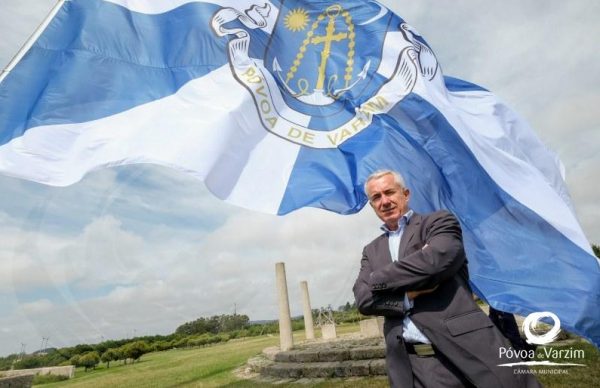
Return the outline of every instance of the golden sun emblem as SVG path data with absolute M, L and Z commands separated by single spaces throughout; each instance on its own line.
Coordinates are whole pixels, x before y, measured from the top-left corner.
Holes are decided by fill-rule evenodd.
M 300 31 L 305 29 L 308 24 L 309 18 L 307 11 L 301 8 L 297 8 L 288 12 L 288 13 L 285 17 L 284 22 L 285 26 L 290 30 L 295 32 Z

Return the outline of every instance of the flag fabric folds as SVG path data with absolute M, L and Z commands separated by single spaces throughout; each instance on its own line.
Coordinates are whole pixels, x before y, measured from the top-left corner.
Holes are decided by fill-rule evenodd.
M 491 93 L 475 84 L 442 75 L 436 56 L 416 29 L 375 1 L 293 1 L 66 0 L 33 45 L 0 84 L 0 173 L 56 186 L 72 185 L 93 169 L 117 165 L 154 162 L 201 178 L 212 193 L 229 203 L 264 212 L 282 215 L 307 205 L 346 214 L 358 212 L 368 201 L 362 189 L 366 177 L 375 170 L 389 168 L 403 173 L 412 192 L 411 205 L 419 213 L 444 208 L 456 214 L 462 224 L 474 290 L 497 309 L 523 314 L 548 310 L 558 315 L 564 328 L 600 344 L 600 268 L 575 217 L 563 180 L 561 163 L 522 120 Z

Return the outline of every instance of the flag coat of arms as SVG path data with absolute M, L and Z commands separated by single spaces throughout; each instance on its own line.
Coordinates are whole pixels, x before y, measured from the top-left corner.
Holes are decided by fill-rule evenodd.
M 456 214 L 462 226 L 472 283 L 477 293 L 498 309 L 523 314 L 550 310 L 558 315 L 564 327 L 600 345 L 600 268 L 576 219 L 564 182 L 562 164 L 517 115 L 483 87 L 444 75 L 433 50 L 414 27 L 375 1 L 307 1 L 72 0 L 59 2 L 46 23 L 0 77 L 0 173 L 57 186 L 71 185 L 96 168 L 148 162 L 173 168 L 202 179 L 213 194 L 230 203 L 263 212 L 282 215 L 307 205 L 345 214 L 358 212 L 368 201 L 362 187 L 369 173 L 387 167 L 401 172 L 412 190 L 411 206 L 421 213 L 445 208 Z

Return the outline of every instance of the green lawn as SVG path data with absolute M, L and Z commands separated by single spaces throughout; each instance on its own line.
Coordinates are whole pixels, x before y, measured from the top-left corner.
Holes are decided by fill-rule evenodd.
M 259 353 L 265 347 L 277 344 L 278 338 L 262 336 L 254 338 L 239 340 L 233 340 L 223 344 L 202 348 L 186 350 L 173 350 L 153 353 L 145 355 L 135 364 L 123 365 L 119 362 L 113 362 L 110 368 L 106 369 L 103 363 L 93 371 L 85 372 L 80 367 L 76 372 L 76 377 L 70 380 L 53 384 L 45 384 L 44 387 L 138 387 L 212 386 L 220 386 L 235 381 L 235 377 L 230 371 L 245 363 L 248 358 Z
M 111 367 L 107 369 L 103 363 L 95 369 L 84 373 L 83 368 L 77 368 L 75 378 L 62 382 L 38 385 L 38 387 L 183 387 L 219 387 L 223 386 L 240 387 L 263 387 L 266 383 L 256 383 L 245 381 L 235 376 L 232 372 L 237 368 L 243 365 L 249 358 L 258 354 L 266 347 L 278 345 L 279 336 L 273 335 L 231 340 L 226 343 L 202 348 L 174 350 L 147 354 L 134 364 L 123 365 L 119 362 L 111 362 Z M 338 327 L 337 333 L 341 334 L 358 330 L 358 325 L 346 325 Z M 347 381 L 332 382 L 334 386 L 343 387 L 358 386 Z M 304 339 L 303 331 L 294 333 L 295 341 L 300 341 Z M 366 387 L 379 386 L 365 382 L 362 386 Z M 387 386 L 386 379 L 381 379 L 381 387 Z M 316 386 L 326 386 L 320 384 Z
M 553 346 L 556 349 L 582 349 L 585 355 L 584 359 L 578 359 L 574 360 L 564 359 L 554 360 L 557 362 L 568 362 L 582 364 L 586 364 L 586 367 L 557 367 L 553 368 L 545 367 L 535 367 L 534 369 L 538 370 L 545 369 L 546 371 L 550 370 L 561 369 L 567 373 L 561 374 L 557 374 L 551 375 L 538 373 L 536 375 L 546 388 L 581 387 L 600 387 L 600 352 L 591 344 L 584 342 L 578 342 L 571 345 Z M 542 353 L 539 348 L 537 354 Z M 539 361 L 544 359 L 538 357 Z
M 173 350 L 144 355 L 139 362 L 131 365 L 123 365 L 119 362 L 113 362 L 109 370 L 102 364 L 93 371 L 85 372 L 81 369 L 77 369 L 75 378 L 61 382 L 41 385 L 37 387 L 191 387 L 264 387 L 270 385 L 263 382 L 259 383 L 242 379 L 233 374 L 234 370 L 245 364 L 248 358 L 260 353 L 263 348 L 278 345 L 278 336 L 274 335 L 232 340 L 226 343 L 202 348 Z M 586 343 L 578 343 L 570 346 L 584 349 L 586 356 L 584 362 L 589 366 L 570 368 L 567 375 L 538 375 L 539 380 L 548 388 L 565 387 L 585 387 L 600 386 L 600 359 L 598 351 L 593 346 Z M 379 388 L 388 387 L 387 378 L 376 378 L 341 380 L 337 379 L 323 381 L 309 386 L 313 387 L 360 387 Z M 357 324 L 338 327 L 338 334 L 358 331 Z M 291 384 L 273 385 L 273 387 L 302 387 L 307 385 Z M 295 341 L 303 340 L 303 331 L 294 333 Z

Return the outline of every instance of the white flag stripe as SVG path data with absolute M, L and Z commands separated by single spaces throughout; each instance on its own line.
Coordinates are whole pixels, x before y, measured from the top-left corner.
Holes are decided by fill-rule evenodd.
M 383 46 L 381 61 L 377 70 L 377 73 L 386 78 L 391 78 L 395 71 L 398 64 L 398 58 L 403 49 L 410 46 L 407 41 L 402 38 L 402 33 L 391 31 L 386 34 Z
M 267 28 L 269 33 L 276 22 L 278 8 L 270 1 L 234 0 L 206 0 L 202 1 L 194 0 L 111 0 L 104 0 L 104 1 L 116 4 L 124 7 L 134 12 L 149 14 L 161 14 L 189 3 L 208 3 L 218 5 L 222 7 L 229 7 L 241 10 L 249 9 L 253 5 L 263 6 L 268 3 L 271 7 L 271 11 L 269 15 L 266 19 L 268 22 Z
M 239 123 L 230 116 L 241 106 L 255 106 L 248 101 L 250 97 L 245 89 L 231 77 L 229 66 L 225 65 L 203 77 L 194 80 L 185 85 L 175 94 L 131 109 L 121 113 L 85 123 L 50 125 L 31 128 L 23 135 L 0 147 L 0 169 L 6 173 L 17 169 L 22 177 L 50 185 L 65 186 L 80 180 L 87 171 L 109 165 L 152 162 L 173 167 L 190 173 L 202 179 L 214 168 L 222 154 L 228 150 L 231 142 L 239 136 Z M 251 128 L 261 134 L 265 132 L 259 125 Z M 219 90 L 219 93 L 207 94 L 206 90 Z
M 272 214 L 277 214 L 301 146 L 268 133 L 260 143 L 256 145 L 253 149 L 233 190 L 226 200 L 233 204 Z M 268 185 L 268 190 L 264 189 Z
M 506 146 L 503 142 L 515 138 L 506 133 L 511 129 L 504 126 L 505 122 L 501 116 L 495 121 L 488 120 L 497 110 L 500 103 L 494 95 L 485 91 L 456 92 L 447 94 L 448 100 L 442 100 L 439 93 L 431 93 L 418 82 L 415 92 L 430 102 L 446 117 L 486 171 L 501 188 L 518 201 L 539 215 L 572 241 L 587 252 L 591 252 L 590 246 L 570 207 L 550 184 L 548 177 L 522 157 L 523 150 Z M 525 132 L 530 130 L 524 122 L 510 121 L 513 127 Z M 479 114 L 469 114 L 470 108 L 477 106 Z M 484 107 L 489 110 L 483 113 Z

